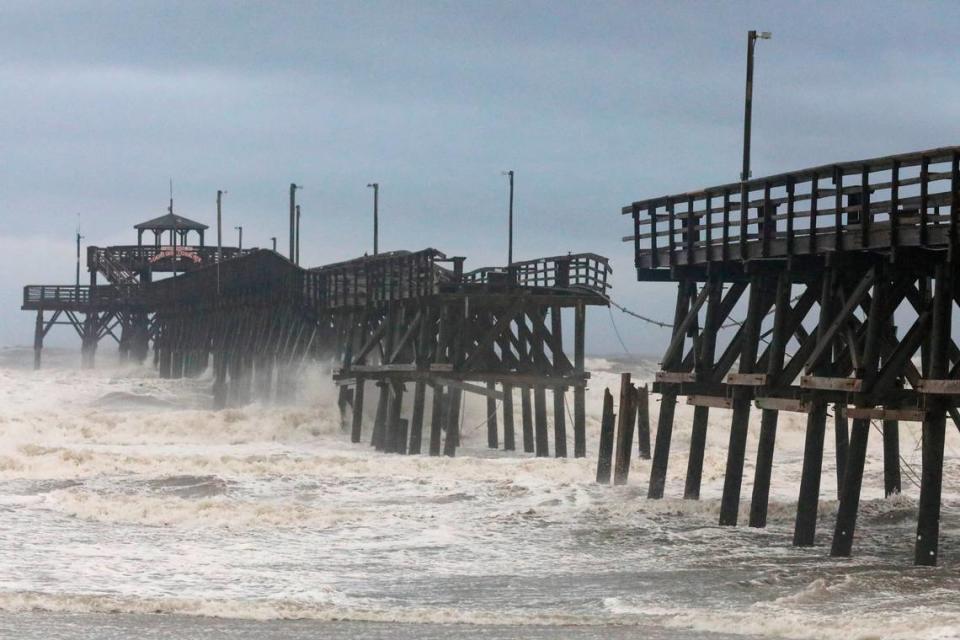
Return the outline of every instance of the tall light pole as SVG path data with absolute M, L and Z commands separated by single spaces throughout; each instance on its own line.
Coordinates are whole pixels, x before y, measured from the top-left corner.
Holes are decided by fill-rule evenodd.
M 374 255 L 378 255 L 378 201 L 379 183 L 370 183 L 366 186 L 373 189 L 374 195 L 373 222 L 373 251 Z
M 220 289 L 220 264 L 222 261 L 222 196 L 227 192 L 223 190 L 218 190 L 216 203 L 217 213 L 217 249 L 216 260 L 217 268 L 216 272 L 217 282 L 217 290 L 219 295 Z
M 514 186 L 514 171 L 512 170 L 502 172 L 503 175 L 508 176 L 509 182 L 509 196 L 508 223 L 509 227 L 508 236 L 508 266 L 512 266 L 513 260 L 513 233 L 514 229 L 513 216 Z
M 218 190 L 217 193 L 216 205 L 217 211 L 217 252 L 216 257 L 218 264 L 222 259 L 222 196 L 228 192 L 224 190 Z
M 80 269 L 81 263 L 80 259 L 81 255 L 81 241 L 83 237 L 80 232 L 79 221 L 76 234 L 76 286 L 79 287 L 80 283 Z M 78 215 L 78 221 L 79 219 L 79 213 Z
M 238 250 L 242 250 L 243 229 L 242 225 L 241 226 L 237 226 L 233 227 L 238 231 Z
M 295 263 L 299 265 L 300 263 L 300 229 L 301 211 L 301 207 L 298 203 L 295 208 L 296 215 L 296 219 L 295 250 Z
M 753 79 L 754 55 L 756 39 L 770 40 L 772 36 L 771 32 L 758 32 L 753 29 L 748 32 L 747 55 L 746 84 L 745 91 L 744 129 L 743 152 L 743 166 L 741 176 L 741 181 L 745 182 L 749 180 L 751 175 L 750 166 L 751 133 L 752 115 Z
M 291 182 L 289 189 L 289 257 L 292 262 L 296 263 L 296 190 L 303 187 Z

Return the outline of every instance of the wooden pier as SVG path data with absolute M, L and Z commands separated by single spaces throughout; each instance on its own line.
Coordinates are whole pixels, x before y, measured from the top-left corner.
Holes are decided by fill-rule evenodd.
M 216 408 L 290 396 L 298 385 L 303 363 L 310 359 L 330 366 L 344 423 L 355 443 L 366 436 L 377 449 L 388 452 L 454 455 L 459 443 L 464 393 L 473 393 L 486 398 L 488 446 L 560 457 L 568 456 L 568 416 L 573 434 L 573 456 L 585 456 L 585 389 L 589 376 L 584 365 L 586 306 L 607 304 L 608 259 L 594 254 L 565 255 L 518 262 L 506 267 L 464 271 L 464 258 L 447 256 L 435 249 L 391 252 L 305 270 L 274 251 L 207 248 L 186 244 L 185 226 L 202 234 L 203 225 L 182 218 L 147 222 L 171 232 L 172 245 L 88 248 L 89 285 L 31 285 L 24 288 L 23 309 L 36 312 L 35 363 L 39 368 L 44 337 L 54 324 L 72 324 L 83 340 L 84 365 L 91 367 L 98 340 L 111 335 L 125 353 L 143 361 L 152 343 L 155 363 L 162 377 L 198 376 L 212 365 L 213 404 Z M 573 320 L 572 355 L 564 341 L 564 315 Z M 372 425 L 366 425 L 365 403 L 377 407 Z M 516 433 L 514 402 L 520 397 L 520 434 Z M 175 276 L 154 280 L 157 270 Z M 572 412 L 568 404 L 567 391 L 572 390 Z M 98 284 L 98 274 L 109 283 Z
M 760 410 L 760 429 L 749 525 L 765 527 L 779 411 L 806 413 L 807 425 L 793 543 L 800 547 L 814 544 L 828 408 L 834 408 L 839 506 L 830 554 L 847 557 L 852 550 L 870 422 L 882 423 L 886 494 L 900 492 L 898 422 L 922 421 L 922 468 L 915 563 L 934 566 L 937 560 L 946 417 L 960 426 L 960 350 L 951 335 L 953 306 L 960 298 L 957 269 L 960 216 L 960 146 L 824 166 L 632 203 L 621 210 L 633 220 L 633 234 L 623 239 L 634 244 L 638 280 L 676 282 L 677 291 L 672 335 L 653 388 L 662 395 L 648 494 L 653 500 L 664 496 L 676 402 L 682 395 L 695 407 L 684 497 L 698 497 L 710 407 L 732 408 L 720 525 L 737 525 L 746 445 L 752 409 Z

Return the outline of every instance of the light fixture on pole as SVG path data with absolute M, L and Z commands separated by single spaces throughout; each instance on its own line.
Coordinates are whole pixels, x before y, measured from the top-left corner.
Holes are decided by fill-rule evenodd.
M 508 176 L 509 180 L 509 197 L 508 220 L 509 231 L 508 232 L 508 267 L 513 265 L 513 234 L 514 230 L 513 215 L 514 187 L 514 173 L 513 169 L 508 171 L 503 171 L 502 175 Z
M 238 231 L 238 250 L 242 250 L 243 229 L 242 225 L 240 226 L 235 226 L 234 229 Z
M 373 220 L 373 251 L 374 255 L 378 255 L 378 203 L 379 183 L 368 183 L 367 187 L 373 189 L 374 195 Z

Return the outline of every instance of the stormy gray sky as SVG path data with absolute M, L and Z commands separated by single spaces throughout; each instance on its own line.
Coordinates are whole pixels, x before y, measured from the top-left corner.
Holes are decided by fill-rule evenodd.
M 517 171 L 517 259 L 589 250 L 609 256 L 615 268 L 613 298 L 628 306 L 665 319 L 671 314 L 673 286 L 635 282 L 631 248 L 617 240 L 630 230 L 618 209 L 631 200 L 735 180 L 739 173 L 746 30 L 772 30 L 774 40 L 759 43 L 756 67 L 753 166 L 755 176 L 817 164 L 960 143 L 960 68 L 957 64 L 960 3 L 946 2 L 336 2 L 299 3 L 111 2 L 7 2 L 0 4 L 0 248 L 0 344 L 30 344 L 33 319 L 18 308 L 23 283 L 72 282 L 77 212 L 87 244 L 135 243 L 133 224 L 165 212 L 168 178 L 174 178 L 177 212 L 212 225 L 216 189 L 225 189 L 226 238 L 235 243 L 234 225 L 243 224 L 245 245 L 269 246 L 269 236 L 285 237 L 287 184 L 303 183 L 303 263 L 314 265 L 349 258 L 371 249 L 371 180 L 381 187 L 381 249 L 433 247 L 468 258 L 468 267 L 506 262 L 506 168 Z M 668 334 L 617 313 L 616 323 L 631 352 L 658 353 Z M 592 311 L 588 349 L 594 353 L 621 352 L 605 309 Z M 65 327 L 51 341 L 75 344 Z

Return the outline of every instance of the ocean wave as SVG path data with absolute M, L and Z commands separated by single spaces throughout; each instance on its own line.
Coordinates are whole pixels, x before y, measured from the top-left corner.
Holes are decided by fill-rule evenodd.
M 475 611 L 442 607 L 429 608 L 413 606 L 390 608 L 365 603 L 345 604 L 346 598 L 332 589 L 310 597 L 229 599 L 173 597 L 144 597 L 97 594 L 53 594 L 41 592 L 0 592 L 0 611 L 15 613 L 33 611 L 72 613 L 176 614 L 190 616 L 264 621 L 273 620 L 298 620 L 450 624 L 532 626 L 578 626 L 609 625 L 612 621 L 607 617 L 520 610 Z M 625 616 L 619 624 L 629 624 L 630 620 Z
M 136 495 L 104 495 L 80 489 L 68 489 L 51 492 L 39 503 L 40 507 L 88 521 L 116 524 L 131 524 L 151 526 L 170 526 L 186 528 L 213 528 L 236 529 L 291 527 L 329 528 L 356 522 L 364 516 L 361 512 L 345 509 L 320 508 L 292 501 L 244 501 L 221 496 L 199 499 Z

